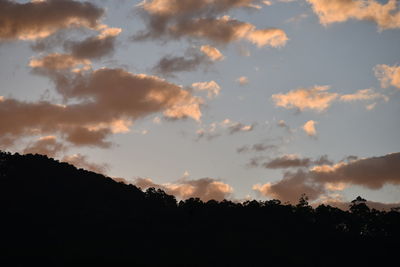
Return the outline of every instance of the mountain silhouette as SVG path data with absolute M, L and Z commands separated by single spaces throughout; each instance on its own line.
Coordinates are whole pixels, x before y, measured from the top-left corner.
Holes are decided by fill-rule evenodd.
M 308 204 L 306 195 L 301 196 L 298 205 L 282 204 L 279 200 L 235 202 L 226 200 L 219 202 L 212 200 L 204 202 L 197 198 L 193 198 L 177 202 L 176 198 L 152 187 L 144 192 L 139 188 L 112 179 L 41 155 L 23 155 L 0 152 L 0 266 L 201 266 L 384 266 L 397 258 L 400 236 L 400 213 L 396 208 L 389 211 L 380 211 L 367 207 L 365 199 L 359 197 L 352 202 L 347 212 L 324 204 L 314 209 Z

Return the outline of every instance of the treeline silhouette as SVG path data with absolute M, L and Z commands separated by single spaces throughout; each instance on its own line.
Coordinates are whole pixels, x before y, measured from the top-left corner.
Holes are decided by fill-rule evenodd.
M 398 265 L 398 252 L 400 241 L 400 214 L 399 210 L 381 211 L 369 208 L 361 197 L 354 200 L 348 211 L 325 205 L 313 208 L 308 204 L 306 196 L 302 195 L 297 205 L 283 204 L 278 200 L 235 202 L 227 200 L 220 202 L 212 200 L 204 202 L 197 198 L 180 201 L 162 191 L 151 188 L 144 192 L 134 186 L 115 181 L 102 175 L 76 168 L 41 155 L 23 155 L 0 152 L 0 230 L 0 266 L 7 266 L 301 266 L 384 266 L 393 260 Z

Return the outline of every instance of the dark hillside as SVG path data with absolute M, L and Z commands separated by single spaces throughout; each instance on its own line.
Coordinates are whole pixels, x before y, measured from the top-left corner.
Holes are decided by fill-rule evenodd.
M 243 203 L 209 201 L 205 203 L 198 199 L 190 199 L 177 203 L 174 197 L 152 188 L 144 192 L 134 186 L 116 182 L 110 178 L 38 155 L 15 155 L 1 152 L 0 157 L 0 208 L 1 212 L 0 245 L 0 266 L 200 266 L 383 266 L 392 260 L 397 261 L 397 252 L 400 245 L 400 213 L 394 210 L 387 212 L 368 209 L 363 198 L 357 198 L 348 212 L 322 205 L 315 209 L 309 206 L 305 197 L 301 198 L 298 205 L 282 205 L 279 200 L 263 201 L 250 201 Z

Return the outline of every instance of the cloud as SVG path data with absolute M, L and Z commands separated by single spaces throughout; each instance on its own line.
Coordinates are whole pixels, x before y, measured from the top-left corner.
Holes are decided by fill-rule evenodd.
M 6 0 L 0 0 L 0 17 L 2 21 L 0 25 L 0 41 L 25 40 L 33 40 L 47 37 L 62 29 L 70 28 L 83 27 L 91 29 L 98 29 L 100 26 L 99 21 L 105 11 L 88 2 L 81 2 L 69 0 L 51 0 L 22 3 Z
M 361 90 L 358 90 L 356 93 L 352 94 L 348 94 L 342 95 L 340 96 L 340 100 L 346 102 L 364 100 L 369 100 L 382 99 L 386 101 L 390 100 L 388 98 L 388 97 L 382 94 L 374 92 L 374 90 L 372 89 L 365 89 Z
M 103 128 L 94 130 L 83 127 L 76 126 L 70 129 L 67 129 L 63 132 L 67 132 L 67 136 L 66 140 L 73 144 L 77 146 L 95 146 L 105 148 L 109 148 L 111 145 L 111 143 L 105 140 L 112 132 L 110 128 Z
M 396 87 L 396 88 L 400 89 L 400 66 L 391 66 L 383 64 L 382 64 L 375 66 L 374 70 L 376 77 L 380 80 L 382 88 L 386 88 L 390 86 Z
M 211 99 L 219 95 L 221 89 L 219 85 L 214 81 L 209 81 L 211 82 L 201 82 L 193 83 L 192 86 L 194 88 L 197 90 L 202 91 L 206 91 L 207 93 L 207 97 Z
M 247 34 L 245 38 L 252 43 L 257 45 L 259 47 L 269 46 L 274 47 L 280 47 L 284 46 L 289 39 L 288 38 L 286 34 L 283 30 L 275 28 L 256 30 L 254 26 Z
M 309 110 L 314 110 L 320 112 L 327 110 L 331 105 L 335 101 L 347 102 L 362 101 L 369 101 L 373 100 L 382 99 L 387 102 L 389 99 L 387 96 L 376 92 L 372 89 L 365 89 L 359 90 L 352 94 L 345 94 L 331 93 L 326 91 L 330 89 L 330 86 L 315 86 L 310 88 L 300 88 L 292 90 L 285 94 L 273 94 L 272 99 L 276 106 L 285 108 L 286 109 L 296 109 L 300 111 Z M 375 70 L 377 71 L 377 67 Z
M 315 128 L 315 126 L 316 122 L 312 120 L 307 121 L 302 127 L 303 129 L 309 137 L 310 136 L 316 136 L 317 132 Z
M 308 18 L 308 14 L 304 13 L 300 14 L 296 16 L 290 18 L 285 21 L 287 23 L 299 23 L 303 20 L 307 18 Z
M 206 201 L 213 199 L 219 201 L 226 199 L 230 196 L 234 189 L 229 185 L 213 178 L 203 178 L 195 180 L 190 180 L 186 178 L 181 179 L 173 183 L 158 184 L 153 182 L 150 178 L 136 178 L 133 184 L 143 189 L 146 189 L 151 187 L 158 188 L 163 190 L 167 193 L 175 196 L 180 199 L 196 198 L 196 197 Z
M 250 152 L 250 151 L 257 152 L 264 152 L 270 150 L 275 150 L 279 147 L 277 145 L 271 144 L 258 143 L 251 146 L 246 145 L 238 148 L 236 151 L 239 153 Z
M 160 15 L 174 17 L 172 16 L 203 15 L 210 15 L 225 12 L 231 9 L 236 8 L 255 8 L 260 1 L 254 0 L 237 0 L 233 1 L 219 0 L 191 0 L 187 1 L 175 0 L 145 0 L 138 5 L 138 6 L 142 8 L 151 14 L 156 14 Z
M 236 81 L 242 86 L 248 84 L 249 82 L 249 81 L 248 77 L 244 76 L 239 77 Z
M 286 130 L 290 133 L 292 132 L 292 130 L 288 124 L 283 120 L 279 120 L 277 124 L 277 126 Z
M 290 91 L 285 94 L 275 94 L 271 96 L 276 106 L 281 107 L 288 109 L 292 109 L 295 108 L 301 111 L 308 110 L 315 110 L 320 112 L 326 110 L 331 104 L 339 95 L 336 93 L 325 92 L 331 87 L 327 86 L 316 86 L 309 88 L 301 88 Z
M 289 172 L 285 173 L 283 179 L 275 183 L 257 184 L 253 186 L 253 190 L 257 192 L 261 195 L 280 200 L 284 201 L 288 201 L 292 203 L 296 203 L 302 194 L 306 194 L 310 200 L 315 200 L 319 198 L 325 191 L 324 187 L 320 184 L 316 184 L 308 183 L 308 179 L 307 172 L 301 171 L 303 170 L 299 170 L 295 173 Z
M 253 131 L 256 126 L 256 123 L 255 123 L 248 125 L 247 125 L 237 122 L 238 123 L 234 123 L 228 127 L 229 134 L 233 134 L 241 132 L 248 132 Z
M 347 162 L 342 161 L 336 164 L 327 164 L 315 166 L 308 170 L 300 169 L 295 172 L 285 172 L 282 180 L 273 183 L 259 184 L 253 186 L 253 190 L 258 192 L 264 196 L 276 198 L 286 201 L 291 201 L 293 204 L 304 192 L 312 200 L 323 199 L 329 192 L 336 191 L 340 191 L 351 185 L 355 185 L 365 187 L 372 190 L 379 190 L 385 185 L 389 184 L 396 185 L 400 185 L 400 153 L 393 153 L 382 156 L 360 159 L 353 159 Z
M 99 59 L 109 54 L 113 53 L 117 36 L 120 34 L 121 30 L 120 28 L 106 28 L 101 31 L 99 35 L 94 37 L 89 37 L 81 41 L 73 41 L 65 42 L 64 46 L 66 50 L 70 52 L 73 57 L 80 59 Z
M 104 140 L 113 133 L 129 131 L 129 125 L 134 121 L 154 113 L 163 112 L 164 116 L 171 119 L 191 118 L 197 120 L 202 116 L 200 108 L 202 100 L 179 86 L 157 77 L 143 74 L 134 74 L 121 69 L 114 69 L 104 68 L 97 70 L 90 70 L 73 73 L 66 71 L 54 70 L 51 64 L 40 64 L 33 68 L 39 71 L 43 71 L 54 81 L 57 90 L 65 100 L 65 105 L 54 104 L 47 101 L 27 102 L 3 98 L 0 102 L 0 135 L 2 139 L 0 143 L 6 143 L 10 144 L 19 138 L 35 135 L 54 135 L 58 134 L 66 140 L 75 145 L 83 145 L 107 147 L 111 144 Z
M 328 157 L 326 156 L 322 156 L 318 159 L 317 160 L 313 160 L 310 158 L 301 158 L 296 155 L 291 154 L 287 155 L 284 155 L 280 157 L 275 158 L 269 161 L 264 163 L 263 166 L 266 168 L 274 169 L 278 169 L 283 168 L 281 169 L 290 168 L 304 168 L 316 165 L 328 164 L 332 164 L 332 162 L 326 158 Z
M 321 24 L 327 25 L 338 22 L 344 22 L 350 19 L 372 21 L 376 23 L 380 30 L 400 28 L 400 12 L 397 5 L 398 4 L 396 0 L 389 0 L 384 4 L 374 0 L 370 0 L 366 1 L 362 0 L 307 0 L 312 6 L 314 12 L 319 18 Z
M 249 0 L 222 1 L 212 0 L 180 1 L 174 0 L 155 0 L 151 1 L 144 1 L 138 6 L 146 23 L 147 29 L 133 36 L 135 40 L 140 40 L 160 38 L 167 38 L 178 39 L 184 37 L 197 38 L 206 39 L 213 42 L 223 44 L 227 44 L 234 41 L 242 40 L 246 40 L 260 47 L 268 45 L 274 47 L 279 47 L 285 45 L 288 39 L 284 31 L 276 28 L 258 29 L 252 24 L 232 19 L 228 16 L 218 16 L 230 10 L 240 8 L 261 9 L 261 1 Z
M 93 163 L 88 161 L 87 156 L 80 154 L 76 154 L 72 155 L 63 157 L 61 161 L 69 163 L 75 166 L 76 167 L 91 171 L 102 174 L 106 174 L 109 167 L 107 164 L 99 164 Z
M 217 137 L 222 135 L 223 130 L 227 131 L 227 133 L 231 135 L 243 132 L 249 132 L 253 131 L 257 124 L 256 123 L 250 124 L 244 124 L 240 122 L 236 122 L 229 119 L 226 119 L 220 122 L 214 122 L 205 127 L 200 128 L 196 133 L 197 133 L 197 140 L 201 139 L 202 138 L 206 138 L 207 140 L 211 140 Z
M 74 56 L 69 54 L 65 54 L 53 53 L 54 54 L 49 54 L 41 58 L 34 58 L 29 62 L 29 66 L 37 70 L 43 71 L 44 70 L 64 70 L 74 68 L 79 66 L 90 67 L 91 61 L 87 59 L 83 59 L 74 57 Z
M 200 47 L 201 52 L 202 52 L 206 55 L 212 60 L 215 61 L 219 61 L 224 59 L 224 57 L 220 51 L 216 48 L 209 45 L 204 45 Z
M 349 162 L 341 162 L 332 166 L 333 165 L 327 165 L 317 166 L 311 169 L 312 179 L 313 181 L 321 183 L 349 183 L 355 185 L 363 186 L 373 190 L 381 189 L 386 184 L 391 184 L 396 185 L 400 184 L 400 153 L 392 153 L 384 156 L 374 157 L 354 160 Z
M 152 69 L 155 73 L 167 76 L 173 76 L 173 73 L 178 72 L 187 72 L 194 71 L 198 69 L 202 66 L 206 66 L 213 63 L 209 56 L 205 54 L 193 49 L 189 49 L 184 56 L 176 56 L 168 55 L 161 58 L 158 62 Z
M 66 148 L 63 143 L 58 142 L 56 137 L 54 136 L 43 136 L 45 137 L 41 137 L 34 142 L 29 144 L 23 151 L 24 155 L 29 153 L 34 154 L 39 154 L 46 155 L 50 157 L 55 157 L 66 150 Z

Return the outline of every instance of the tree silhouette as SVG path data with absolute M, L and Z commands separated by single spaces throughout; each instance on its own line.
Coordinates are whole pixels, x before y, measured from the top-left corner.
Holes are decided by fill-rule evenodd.
M 62 163 L 41 155 L 23 155 L 0 152 L 0 265 L 5 266 L 149 266 L 336 266 L 350 265 L 361 266 L 386 266 L 396 258 L 400 233 L 400 210 L 382 211 L 369 209 L 365 200 L 358 196 L 351 204 L 348 211 L 325 205 L 321 205 L 314 209 L 310 206 L 306 195 L 300 196 L 298 205 L 283 204 L 278 200 L 234 202 L 228 200 L 204 202 L 197 197 L 177 202 L 174 197 L 159 189 L 149 188 L 145 192 L 134 186 L 115 181 L 102 175 L 76 168 L 70 164 Z

